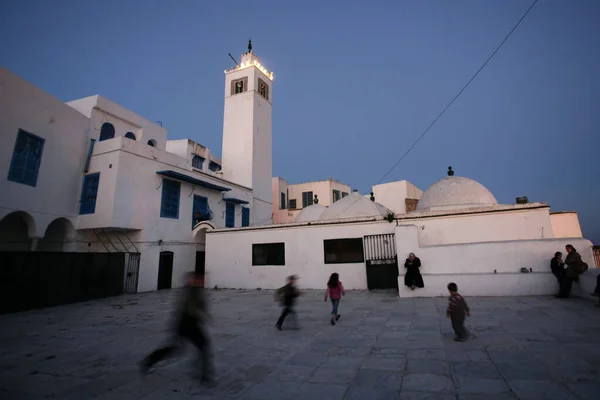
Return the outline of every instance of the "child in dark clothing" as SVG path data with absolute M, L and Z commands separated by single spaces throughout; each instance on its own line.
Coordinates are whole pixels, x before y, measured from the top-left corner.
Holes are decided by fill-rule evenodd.
M 294 307 L 296 299 L 300 294 L 298 290 L 295 285 L 298 276 L 292 275 L 288 277 L 288 282 L 286 285 L 279 289 L 280 294 L 281 304 L 283 308 L 281 315 L 276 324 L 276 328 L 281 331 L 283 323 L 288 314 L 292 314 L 294 318 L 296 324 L 296 328 L 298 328 L 297 323 L 296 313 Z
M 456 335 L 455 341 L 465 341 L 469 336 L 464 324 L 466 316 L 470 316 L 470 310 L 465 300 L 458 292 L 458 287 L 454 282 L 450 282 L 447 287 L 450 293 L 449 304 L 447 310 L 447 317 L 451 319 L 452 326 Z

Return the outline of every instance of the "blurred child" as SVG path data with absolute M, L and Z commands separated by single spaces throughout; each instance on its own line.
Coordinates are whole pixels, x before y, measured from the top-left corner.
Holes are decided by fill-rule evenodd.
M 464 324 L 466 316 L 470 316 L 470 310 L 465 300 L 458 292 L 458 287 L 454 282 L 450 282 L 447 287 L 450 293 L 449 304 L 447 310 L 447 317 L 451 319 L 452 326 L 456 335 L 455 340 L 461 342 L 466 340 L 469 336 Z
M 297 329 L 298 325 L 297 319 L 296 312 L 294 308 L 296 299 L 300 294 L 298 290 L 295 285 L 298 278 L 296 275 L 290 275 L 287 280 L 287 284 L 281 288 L 276 292 L 276 298 L 280 301 L 283 308 L 282 312 L 276 324 L 276 328 L 281 331 L 283 323 L 286 318 L 289 314 L 292 314 Z

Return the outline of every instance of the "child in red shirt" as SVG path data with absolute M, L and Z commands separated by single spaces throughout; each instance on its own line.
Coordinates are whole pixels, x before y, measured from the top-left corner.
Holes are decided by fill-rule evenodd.
M 331 325 L 335 325 L 336 321 L 338 321 L 341 316 L 338 312 L 339 301 L 340 301 L 342 295 L 345 295 L 344 287 L 341 281 L 339 281 L 339 277 L 338 273 L 333 273 L 330 278 L 327 284 L 327 288 L 325 293 L 325 297 L 324 301 L 327 302 L 327 298 L 330 297 L 332 305 L 331 322 L 330 320 Z

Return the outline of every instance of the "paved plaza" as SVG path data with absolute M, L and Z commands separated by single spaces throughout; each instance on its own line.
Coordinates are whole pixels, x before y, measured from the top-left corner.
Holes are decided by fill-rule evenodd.
M 298 306 L 301 330 L 284 329 L 281 333 L 273 327 L 279 312 L 271 291 L 209 291 L 214 320 L 211 326 L 218 380 L 214 388 L 203 387 L 191 374 L 194 361 L 194 349 L 190 346 L 186 355 L 165 364 L 143 379 L 136 363 L 157 346 L 165 343 L 175 297 L 178 290 L 119 297 L 8 315 L 0 316 L 0 399 L 39 399 L 48 397 L 62 399 L 307 399 L 312 400 L 445 399 L 600 399 L 600 311 L 592 302 L 578 299 L 559 300 L 549 297 L 467 298 L 473 314 L 468 323 L 476 337 L 465 343 L 454 342 L 449 320 L 445 318 L 446 299 L 399 299 L 389 294 L 350 291 L 340 304 L 341 318 L 337 326 L 329 326 L 330 303 L 323 303 L 323 292 L 307 291 Z

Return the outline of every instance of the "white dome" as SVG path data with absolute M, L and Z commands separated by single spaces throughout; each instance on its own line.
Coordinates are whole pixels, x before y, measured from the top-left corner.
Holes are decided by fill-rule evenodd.
M 427 211 L 446 210 L 493 206 L 498 204 L 495 198 L 488 189 L 479 183 L 471 179 L 458 176 L 449 176 L 440 180 L 432 185 L 424 192 L 417 205 L 417 211 Z
M 315 221 L 319 220 L 324 211 L 328 208 L 319 204 L 314 204 L 302 209 L 297 215 L 294 222 L 308 222 Z
M 323 212 L 320 217 L 321 220 L 328 220 L 348 218 L 383 216 L 393 212 L 380 204 L 370 200 L 368 197 L 365 197 L 357 192 L 354 192 L 349 195 L 341 199 L 334 203 Z

